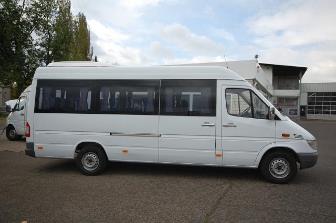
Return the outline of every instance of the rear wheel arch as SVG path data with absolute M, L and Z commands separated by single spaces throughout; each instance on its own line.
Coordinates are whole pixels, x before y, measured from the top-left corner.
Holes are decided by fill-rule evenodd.
M 108 158 L 108 157 L 104 148 L 100 143 L 92 141 L 84 141 L 86 142 L 82 142 L 78 143 L 75 149 L 75 152 L 74 157 L 75 159 L 77 155 L 81 149 L 87 146 L 91 146 L 96 147 L 103 151 L 106 157 Z

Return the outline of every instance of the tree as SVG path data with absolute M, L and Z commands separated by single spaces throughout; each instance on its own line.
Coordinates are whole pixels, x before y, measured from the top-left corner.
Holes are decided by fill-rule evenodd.
M 73 39 L 73 17 L 71 11 L 71 4 L 70 0 L 62 0 L 64 1 L 59 1 L 58 10 L 58 15 L 56 19 L 55 28 L 55 35 L 53 41 L 53 52 L 54 60 L 57 61 L 63 61 L 70 60 L 71 58 L 71 46 Z
M 35 40 L 39 47 L 39 51 L 42 63 L 46 65 L 53 61 L 53 42 L 55 34 L 55 30 L 56 18 L 58 14 L 58 4 L 57 0 L 35 0 L 32 4 L 32 19 L 34 24 L 35 30 Z
M 38 66 L 47 66 L 51 61 L 72 60 L 90 60 L 92 56 L 92 49 L 90 52 L 90 34 L 85 15 L 80 12 L 76 18 L 71 14 L 71 4 L 70 0 L 0 0 L 0 85 L 11 86 L 16 82 L 17 92 L 21 92 L 25 87 L 31 83 L 32 76 Z
M 1 75 L 0 83 L 1 85 L 12 86 L 14 82 L 16 82 L 18 91 L 21 92 L 30 81 L 34 71 L 38 66 L 37 50 L 32 37 L 32 32 L 34 28 L 31 18 L 31 6 L 29 1 L 9 0 L 1 0 L 0 3 L 0 71 Z
M 90 32 L 89 32 L 87 23 L 85 15 L 83 13 L 79 13 L 75 19 L 74 18 L 73 38 L 71 50 L 72 51 L 71 56 L 71 60 L 81 61 L 82 60 L 91 60 L 92 54 L 90 50 Z

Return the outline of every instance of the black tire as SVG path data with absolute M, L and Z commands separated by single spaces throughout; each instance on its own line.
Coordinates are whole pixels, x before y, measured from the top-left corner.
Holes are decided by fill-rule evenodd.
M 266 155 L 262 160 L 260 164 L 259 169 L 263 177 L 270 182 L 280 184 L 287 183 L 289 182 L 296 176 L 297 172 L 297 165 L 296 160 L 294 154 L 288 152 L 284 152 L 279 151 L 275 152 L 272 152 Z
M 93 145 L 85 145 L 78 153 L 76 159 L 76 163 L 80 170 L 84 175 L 97 175 L 103 172 L 107 165 L 107 158 L 105 152 L 99 146 Z M 92 165 L 91 169 L 90 165 Z
M 13 141 L 17 140 L 21 137 L 19 136 L 18 136 L 14 127 L 10 125 L 6 127 L 6 136 L 8 140 Z

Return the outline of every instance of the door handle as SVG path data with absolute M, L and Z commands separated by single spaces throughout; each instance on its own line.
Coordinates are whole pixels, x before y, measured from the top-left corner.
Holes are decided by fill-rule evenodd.
M 238 127 L 233 123 L 228 123 L 226 124 L 221 125 L 224 127 Z
M 215 126 L 215 124 L 210 122 L 204 122 L 202 125 L 202 126 L 206 126 L 211 127 Z

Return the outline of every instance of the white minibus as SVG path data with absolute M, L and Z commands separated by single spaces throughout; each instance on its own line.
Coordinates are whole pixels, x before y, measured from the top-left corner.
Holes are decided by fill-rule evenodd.
M 258 168 L 263 176 L 268 180 L 275 183 L 287 183 L 296 175 L 298 167 L 302 169 L 314 166 L 318 156 L 316 140 L 313 135 L 283 115 L 257 90 L 239 75 L 224 67 L 176 66 L 126 67 L 118 66 L 106 66 L 95 63 L 85 63 L 57 62 L 37 69 L 32 82 L 26 125 L 26 154 L 35 157 L 74 159 L 82 173 L 88 175 L 96 175 L 102 172 L 109 161 L 119 161 L 216 166 Z
M 26 104 L 28 100 L 30 90 L 30 86 L 28 86 L 21 94 L 18 99 L 15 100 L 14 106 L 12 106 L 14 100 L 9 100 L 11 101 L 6 102 L 6 108 L 7 112 L 10 112 L 8 116 L 7 115 L 6 126 L 6 135 L 8 139 L 9 140 L 13 141 L 14 140 L 20 139 L 25 134 Z

